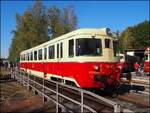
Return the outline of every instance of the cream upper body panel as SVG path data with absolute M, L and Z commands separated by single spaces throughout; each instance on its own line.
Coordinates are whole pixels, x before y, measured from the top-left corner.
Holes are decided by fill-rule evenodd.
M 79 29 L 66 34 L 51 40 L 44 43 L 35 47 L 29 49 L 22 52 L 21 53 L 21 54 L 27 52 L 32 51 L 34 49 L 38 49 L 42 47 L 50 44 L 53 43 L 63 40 L 67 38 L 68 38 L 79 35 L 88 35 L 86 34 L 94 36 L 99 35 L 104 36 L 108 36 L 108 35 L 105 28 L 101 29 Z M 81 37 L 84 38 L 88 38 L 86 37 Z
M 42 44 L 27 50 L 21 52 L 21 56 L 22 54 L 26 54 L 30 52 L 38 51 L 39 49 L 43 49 L 42 54 L 44 54 L 44 48 L 47 48 L 47 52 L 49 46 L 54 45 L 55 47 L 55 58 L 53 59 L 49 59 L 47 53 L 47 58 L 42 60 L 37 60 L 27 61 L 30 62 L 55 62 L 59 61 L 64 62 L 110 62 L 108 61 L 116 62 L 117 58 L 112 56 L 114 56 L 113 49 L 112 50 L 113 46 L 112 41 L 117 39 L 108 36 L 106 29 L 105 28 L 103 29 L 79 29 L 66 34 L 59 37 L 46 42 Z M 78 56 L 74 55 L 74 57 L 69 58 L 68 53 L 69 44 L 69 40 L 74 39 L 74 45 L 75 43 L 75 39 L 84 38 L 93 38 L 94 36 L 94 39 L 101 39 L 102 45 L 102 55 L 100 56 Z M 62 41 L 63 45 L 63 57 L 61 58 L 57 58 L 57 51 L 56 47 L 58 43 L 59 45 Z M 111 40 L 110 44 L 110 48 L 105 48 L 104 43 L 104 39 L 106 39 L 106 38 Z M 76 50 L 74 46 L 74 53 L 76 53 Z M 20 61 L 23 62 L 27 62 L 25 61 Z M 34 55 L 33 53 L 33 57 L 34 59 Z

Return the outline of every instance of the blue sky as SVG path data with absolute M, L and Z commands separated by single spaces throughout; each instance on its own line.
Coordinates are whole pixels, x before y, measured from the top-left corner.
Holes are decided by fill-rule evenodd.
M 149 20 L 149 8 L 148 1 L 43 1 L 43 3 L 46 7 L 47 8 L 54 5 L 59 7 L 62 8 L 69 5 L 74 6 L 76 15 L 78 19 L 78 23 L 77 24 L 79 28 L 97 28 L 108 27 L 112 29 L 112 31 L 117 31 L 115 30 L 123 31 L 126 27 L 135 25 L 145 20 Z M 11 31 L 15 29 L 16 23 L 15 16 L 17 12 L 21 15 L 23 14 L 25 10 L 32 6 L 34 3 L 34 1 L 1 1 L 1 57 L 5 57 L 6 58 L 8 57 L 9 49 L 13 35 L 12 35 Z

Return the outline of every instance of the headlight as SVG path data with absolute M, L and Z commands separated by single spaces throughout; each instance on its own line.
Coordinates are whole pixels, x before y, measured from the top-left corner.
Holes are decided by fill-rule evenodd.
M 94 71 L 98 71 L 99 70 L 99 66 L 94 65 L 96 66 L 94 66 Z

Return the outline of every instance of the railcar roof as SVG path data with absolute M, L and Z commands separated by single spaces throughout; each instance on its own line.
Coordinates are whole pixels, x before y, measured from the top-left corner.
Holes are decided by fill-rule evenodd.
M 107 32 L 108 31 L 106 30 L 110 28 L 99 28 L 100 29 L 96 28 L 98 29 L 90 28 L 80 28 L 82 29 L 78 29 L 63 35 L 48 41 L 44 43 L 39 45 L 23 51 L 20 53 L 23 53 L 31 50 L 34 49 L 44 46 L 48 45 L 49 43 L 61 40 L 65 38 L 68 38 L 75 35 L 86 34 L 96 34 L 94 35 L 98 34 L 96 35 L 108 36 Z

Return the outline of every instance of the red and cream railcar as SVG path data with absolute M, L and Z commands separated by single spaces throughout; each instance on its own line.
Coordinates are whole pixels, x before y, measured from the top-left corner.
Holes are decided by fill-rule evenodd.
M 144 71 L 146 74 L 150 74 L 150 47 L 146 48 L 146 49 L 144 53 L 145 58 L 144 63 Z
M 66 84 L 73 84 L 81 88 L 103 88 L 108 85 L 114 85 L 119 82 L 120 76 L 120 71 L 118 67 L 117 69 L 117 59 L 116 55 L 117 47 L 117 41 L 116 39 L 112 37 L 108 28 L 103 28 L 105 29 L 79 29 L 49 41 L 33 48 L 23 51 L 20 55 L 21 59 L 20 64 L 20 70 L 26 71 L 26 72 L 39 77 L 45 77 L 45 79 L 60 80 Z

